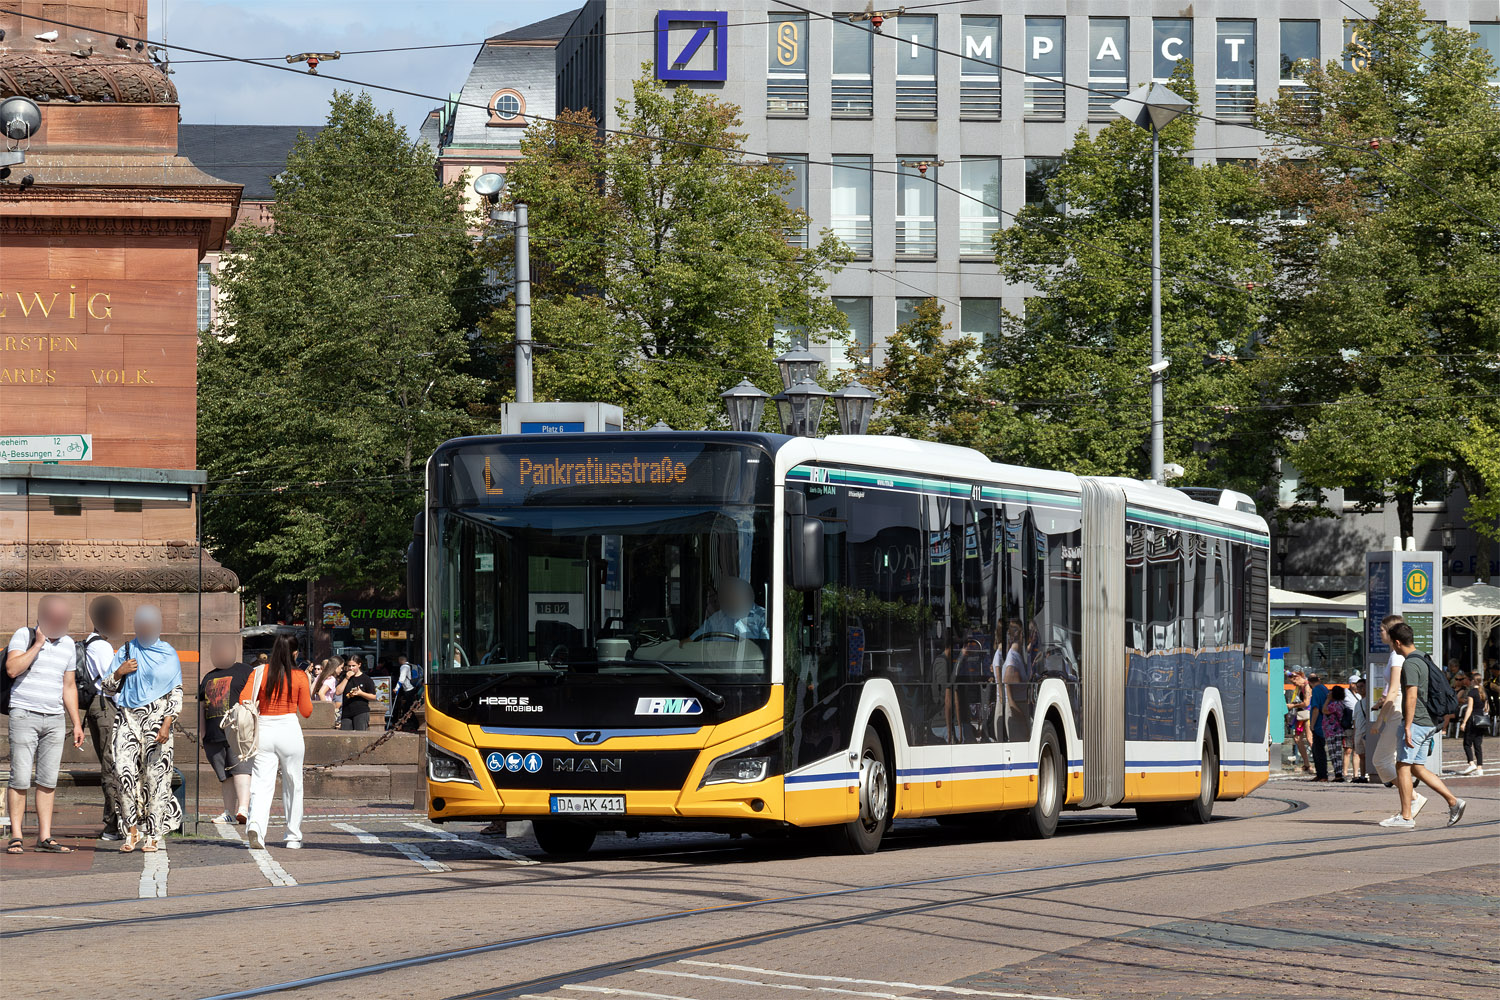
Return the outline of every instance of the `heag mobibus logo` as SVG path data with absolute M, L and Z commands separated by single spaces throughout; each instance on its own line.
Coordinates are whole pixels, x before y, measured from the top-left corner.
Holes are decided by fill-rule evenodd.
M 530 713 L 540 713 L 544 711 L 544 706 L 531 704 L 528 696 L 488 696 L 477 699 L 478 704 L 493 707 L 503 708 L 507 712 Z
M 697 715 L 702 714 L 701 702 L 695 698 L 640 698 L 637 702 L 635 715 Z

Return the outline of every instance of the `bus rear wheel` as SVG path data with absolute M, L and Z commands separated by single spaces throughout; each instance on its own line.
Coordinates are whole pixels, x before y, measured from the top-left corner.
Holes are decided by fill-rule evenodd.
M 884 745 L 874 727 L 867 727 L 858 764 L 858 781 L 859 815 L 839 828 L 844 849 L 850 854 L 873 854 L 878 848 L 891 821 L 891 778 Z
M 1040 739 L 1037 780 L 1038 802 L 1020 816 L 1020 828 L 1022 835 L 1030 839 L 1047 839 L 1055 834 L 1066 795 L 1067 779 L 1066 762 L 1056 730 L 1051 720 L 1043 723 Z
M 596 836 L 596 831 L 588 827 L 564 821 L 548 820 L 533 821 L 533 830 L 536 841 L 543 852 L 551 856 L 566 857 L 586 854 L 591 848 Z
M 1198 797 L 1179 806 L 1178 813 L 1179 821 L 1186 824 L 1205 824 L 1211 821 L 1214 803 L 1219 789 L 1219 755 L 1212 737 L 1207 737 L 1203 746 L 1200 773 L 1200 787 Z

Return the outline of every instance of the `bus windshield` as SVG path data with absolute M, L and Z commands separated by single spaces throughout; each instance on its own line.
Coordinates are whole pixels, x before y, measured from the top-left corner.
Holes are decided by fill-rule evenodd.
M 649 687 L 654 695 L 700 698 L 719 706 L 726 687 L 769 684 L 770 509 L 756 505 L 591 506 L 450 508 L 437 512 L 439 571 L 433 674 L 437 702 L 465 717 L 494 715 L 483 709 L 527 709 L 547 716 L 525 720 L 529 725 L 598 724 L 565 707 L 583 705 L 565 693 L 574 687 L 610 688 L 615 704 L 636 704 L 618 696 L 621 686 Z

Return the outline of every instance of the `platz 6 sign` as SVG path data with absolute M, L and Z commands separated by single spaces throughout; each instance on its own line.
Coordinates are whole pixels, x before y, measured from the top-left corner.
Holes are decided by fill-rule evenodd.
M 671 82 L 723 82 L 727 79 L 728 13 L 723 11 L 659 11 L 656 20 L 655 66 L 658 80 Z

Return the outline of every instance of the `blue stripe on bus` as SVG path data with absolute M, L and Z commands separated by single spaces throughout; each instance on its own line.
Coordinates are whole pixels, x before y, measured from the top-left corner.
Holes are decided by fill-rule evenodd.
M 836 773 L 803 775 L 786 775 L 783 781 L 787 784 L 794 784 L 833 781 L 857 781 L 859 777 L 858 772 L 840 772 Z
M 594 746 L 616 737 L 639 736 L 667 736 L 690 735 L 699 733 L 702 727 L 680 728 L 590 730 L 583 727 L 565 728 L 530 728 L 480 727 L 484 734 L 525 737 L 560 737 L 578 743 L 574 737 L 579 732 L 600 732 L 599 741 L 581 745 Z

